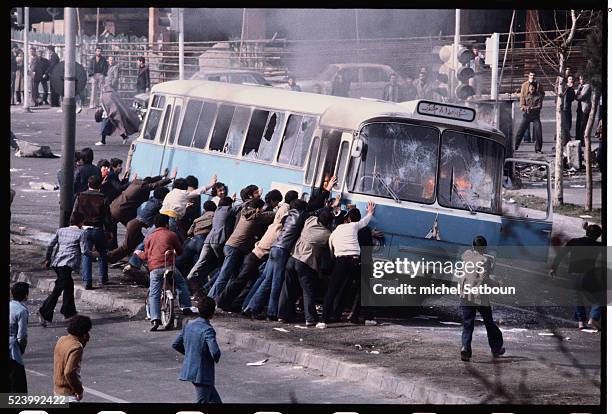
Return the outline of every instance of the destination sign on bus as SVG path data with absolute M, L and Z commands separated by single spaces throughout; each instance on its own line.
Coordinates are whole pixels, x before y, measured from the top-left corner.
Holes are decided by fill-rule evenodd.
M 419 114 L 457 120 L 470 122 L 474 121 L 476 113 L 474 109 L 465 107 L 451 105 L 425 101 L 418 102 L 417 111 Z

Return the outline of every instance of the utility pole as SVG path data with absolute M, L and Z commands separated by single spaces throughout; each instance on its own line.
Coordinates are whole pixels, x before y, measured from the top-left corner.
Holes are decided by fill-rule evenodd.
M 100 8 L 97 8 L 96 11 L 96 42 L 100 41 L 99 40 L 99 22 Z
M 178 25 L 179 31 L 178 35 L 179 45 L 179 80 L 184 80 L 184 8 L 178 8 Z
M 459 62 L 457 57 L 460 46 L 460 18 L 461 14 L 460 9 L 455 9 L 455 30 L 453 48 L 453 76 L 449 78 L 450 87 L 449 96 L 452 100 L 456 100 L 456 91 L 457 85 L 456 76 L 459 69 Z
M 24 73 L 24 91 L 23 108 L 24 112 L 31 112 L 29 106 L 31 96 L 30 87 L 31 89 L 29 70 L 29 64 L 30 56 L 28 35 L 29 33 L 29 7 L 24 7 Z
M 76 8 L 66 7 L 64 12 L 65 30 L 65 42 L 64 63 L 65 67 L 64 86 L 64 96 L 62 101 L 63 111 L 62 162 L 62 185 L 60 191 L 60 227 L 64 227 L 68 226 L 73 203 L 74 162 L 75 142 L 76 105 L 75 100 L 76 78 L 75 43 L 76 31 Z

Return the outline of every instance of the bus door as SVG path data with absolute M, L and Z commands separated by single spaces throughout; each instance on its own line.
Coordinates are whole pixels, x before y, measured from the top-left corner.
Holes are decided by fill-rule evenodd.
M 499 245 L 505 247 L 507 251 L 500 254 L 528 260 L 538 261 L 547 259 L 552 229 L 553 212 L 551 176 L 549 163 L 542 161 L 534 161 L 522 159 L 509 158 L 505 160 L 503 186 L 501 231 Z
M 306 183 L 310 184 L 310 192 L 311 196 L 318 194 L 322 187 L 336 172 L 336 165 L 342 137 L 342 131 L 338 130 L 323 129 L 321 134 L 321 138 L 315 137 L 313 141 L 313 146 L 311 152 L 311 156 L 308 167 L 306 171 Z
M 159 174 L 162 174 L 165 168 L 171 169 L 173 160 L 175 147 L 174 144 L 178 131 L 178 127 L 183 105 L 183 98 L 178 97 L 174 98 L 170 98 L 166 106 L 166 113 L 164 116 L 164 122 L 161 135 L 160 136 L 160 141 L 163 145 L 163 150 L 160 161 L 159 168 Z

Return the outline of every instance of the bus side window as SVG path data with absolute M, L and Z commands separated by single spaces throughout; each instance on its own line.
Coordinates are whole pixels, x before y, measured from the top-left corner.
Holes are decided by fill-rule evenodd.
M 178 122 L 180 118 L 181 110 L 182 109 L 181 105 L 175 105 L 173 118 L 172 121 L 172 126 L 170 132 L 169 140 L 169 144 L 173 144 L 178 125 Z
M 193 143 L 193 147 L 197 148 L 204 149 L 206 143 L 208 139 L 217 111 L 217 104 L 208 102 L 205 102 L 202 109 L 198 122 L 196 129 Z
M 160 136 L 159 142 L 163 144 L 164 143 L 166 138 L 166 134 L 168 127 L 171 111 L 172 106 L 173 105 L 169 104 L 166 106 L 166 110 L 162 126 L 162 130 Z
M 254 159 L 259 159 L 258 154 L 259 147 L 263 137 L 264 132 L 270 112 L 265 110 L 255 109 L 253 112 L 244 147 L 241 155 Z
M 224 153 L 233 155 L 237 155 L 241 147 L 251 116 L 251 107 L 236 107 L 223 149 Z
M 162 114 L 165 101 L 165 96 L 161 95 L 154 95 L 152 101 L 148 116 L 144 130 L 143 138 L 147 140 L 154 140 L 158 129 Z
M 290 114 L 288 121 L 280 151 L 278 158 L 278 162 L 284 164 L 288 164 L 293 166 L 302 167 L 304 163 L 316 124 L 316 118 L 312 117 Z
M 203 105 L 203 101 L 194 100 L 190 100 L 187 105 L 183 120 L 179 134 L 177 143 L 179 145 L 188 147 L 191 146 L 196 126 L 197 125 L 201 110 Z
M 343 182 L 346 169 L 346 163 L 349 153 L 349 143 L 345 140 L 341 145 L 339 158 L 338 159 L 338 163 L 336 167 L 336 173 L 337 181 L 333 188 L 336 190 L 341 190 Z
M 230 105 L 221 105 L 219 108 L 217 117 L 213 131 L 211 141 L 209 145 L 209 150 L 214 151 L 223 151 L 226 139 L 230 126 L 232 118 L 234 113 L 235 107 Z
M 245 158 L 268 161 L 272 161 L 280 138 L 283 125 L 284 113 L 280 112 L 270 112 L 263 110 L 254 110 L 251 121 L 245 145 L 242 154 Z
M 311 185 L 315 169 L 316 161 L 319 150 L 320 139 L 318 136 L 313 139 L 312 149 L 311 150 L 305 177 L 305 182 L 307 185 Z

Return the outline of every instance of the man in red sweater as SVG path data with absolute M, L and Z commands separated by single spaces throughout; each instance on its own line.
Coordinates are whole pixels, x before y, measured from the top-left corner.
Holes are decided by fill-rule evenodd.
M 150 273 L 149 304 L 149 310 L 152 326 L 150 331 L 156 331 L 161 323 L 161 306 L 160 299 L 163 286 L 164 274 L 167 270 L 174 271 L 174 276 L 175 286 L 178 292 L 179 304 L 184 315 L 190 315 L 194 313 L 191 310 L 191 300 L 189 294 L 189 290 L 186 281 L 177 268 L 173 266 L 174 258 L 182 253 L 182 246 L 177 235 L 169 229 L 169 217 L 165 215 L 159 214 L 154 219 L 155 229 L 145 240 L 144 247 L 145 251 L 135 251 L 141 260 L 147 260 Z M 175 253 L 166 255 L 167 251 Z

